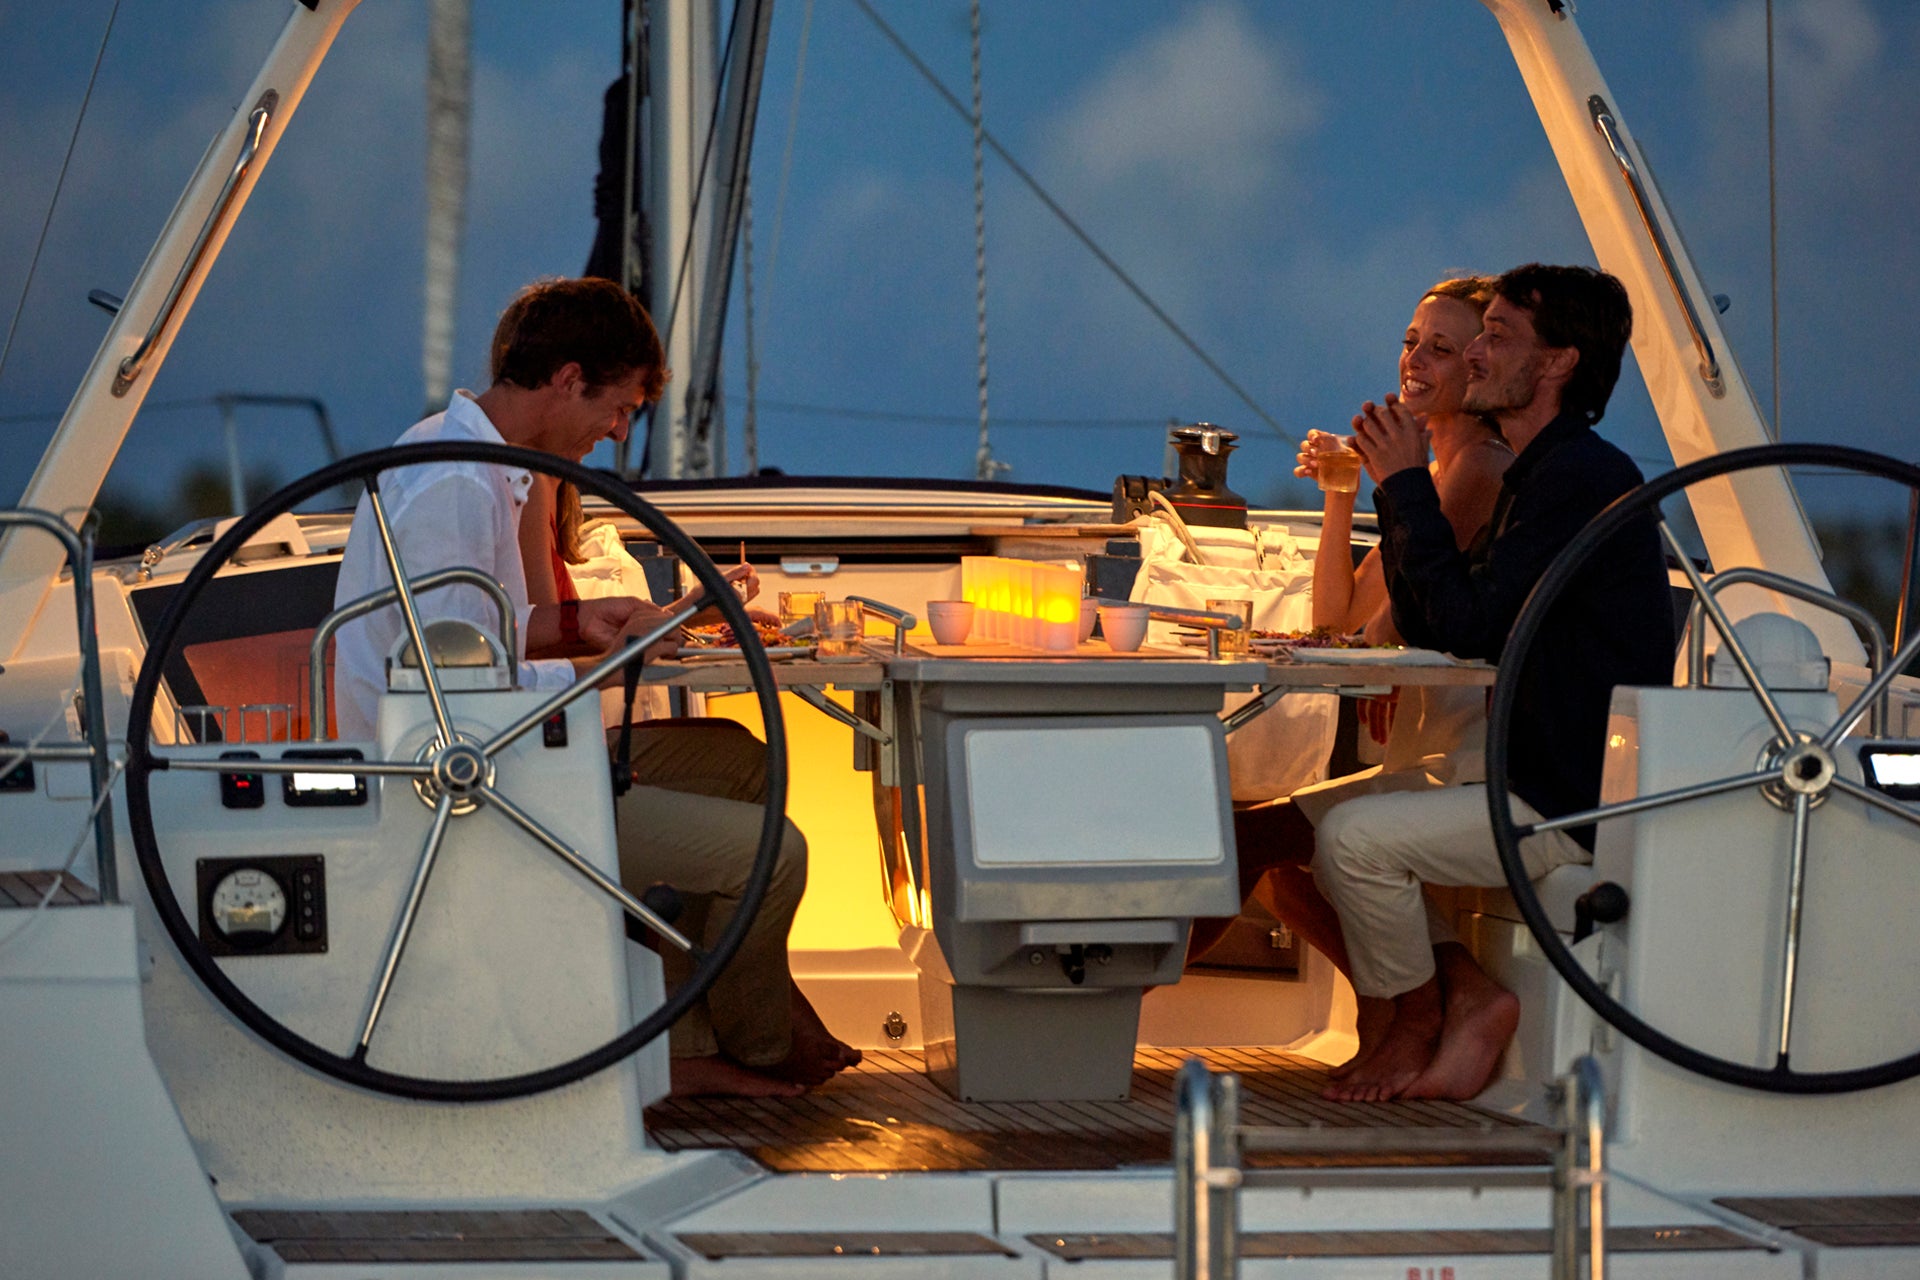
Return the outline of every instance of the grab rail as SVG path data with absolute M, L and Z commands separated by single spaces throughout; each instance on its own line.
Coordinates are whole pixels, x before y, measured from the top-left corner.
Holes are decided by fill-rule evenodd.
M 893 623 L 895 628 L 893 652 L 897 655 L 904 654 L 906 645 L 906 633 L 916 626 L 918 621 L 914 614 L 882 601 L 865 596 L 849 595 L 847 599 L 861 604 L 864 608 L 878 613 Z
M 107 757 L 107 734 L 92 585 L 93 523 L 89 517 L 77 532 L 57 516 L 32 508 L 0 510 L 0 526 L 22 526 L 41 530 L 59 540 L 66 550 L 73 578 L 75 620 L 79 643 L 84 754 L 71 743 L 0 750 L 0 755 L 8 758 L 0 776 L 24 761 L 86 759 L 89 765 L 97 866 L 97 888 L 102 904 L 119 901 L 110 799 L 105 796 L 111 772 Z
M 1238 1192 L 1247 1186 L 1307 1186 L 1346 1182 L 1352 1171 L 1314 1169 L 1242 1169 L 1242 1150 L 1321 1154 L 1418 1150 L 1466 1151 L 1503 1156 L 1552 1151 L 1552 1169 L 1504 1168 L 1474 1175 L 1475 1185 L 1550 1185 L 1552 1192 L 1552 1276 L 1557 1280 L 1575 1280 L 1579 1276 L 1581 1193 L 1587 1194 L 1589 1280 L 1605 1279 L 1606 1184 L 1604 1087 L 1599 1067 L 1591 1056 L 1581 1056 L 1567 1075 L 1549 1086 L 1549 1098 L 1558 1111 L 1557 1127 L 1546 1129 L 1367 1129 L 1311 1127 L 1260 1127 L 1240 1125 L 1240 1080 L 1232 1073 L 1214 1074 L 1200 1058 L 1187 1060 L 1176 1077 L 1174 1151 L 1174 1264 L 1178 1280 L 1230 1280 L 1238 1274 Z M 1395 1169 L 1394 1187 L 1410 1185 L 1406 1170 Z M 1447 1170 L 1446 1185 L 1458 1185 L 1457 1170 Z
M 159 338 L 176 310 L 187 283 L 206 252 L 216 226 L 228 209 L 241 182 L 250 170 L 279 99 L 278 92 L 269 89 L 249 115 L 247 134 L 233 167 L 181 268 L 139 346 L 121 362 L 112 386 L 112 393 L 116 398 L 124 396 L 138 377 Z
M 325 697 L 325 649 L 335 633 L 342 625 L 394 603 L 398 595 L 397 587 L 390 586 L 345 604 L 327 616 L 316 629 L 310 652 L 310 741 L 327 741 L 328 721 Z M 456 566 L 423 575 L 411 583 L 416 596 L 445 585 L 461 583 L 478 586 L 492 596 L 500 614 L 500 630 L 507 658 L 510 685 L 518 685 L 518 655 L 517 614 L 503 584 L 477 569 Z
M 1825 608 L 1857 624 L 1869 638 L 1869 671 L 1876 676 L 1888 663 L 1888 643 L 1878 620 L 1862 606 L 1794 579 L 1756 568 L 1742 567 L 1720 572 L 1707 582 L 1707 589 L 1717 597 L 1723 587 L 1744 584 L 1758 585 Z M 1699 687 L 1704 679 L 1705 629 L 1702 625 L 1706 602 L 1696 598 L 1690 606 L 1687 627 L 1687 666 L 1689 687 Z M 1886 732 L 1889 720 L 1889 694 L 1883 691 L 1870 708 L 1869 731 L 1876 737 Z
M 1681 282 L 1677 266 L 1665 235 L 1656 218 L 1634 162 L 1628 154 L 1616 122 L 1604 100 L 1597 94 L 1587 100 L 1595 127 L 1606 142 L 1625 181 L 1647 232 L 1659 257 L 1664 274 L 1685 315 L 1692 338 L 1700 357 L 1699 372 L 1711 395 L 1719 399 L 1726 394 L 1716 354 L 1689 292 Z

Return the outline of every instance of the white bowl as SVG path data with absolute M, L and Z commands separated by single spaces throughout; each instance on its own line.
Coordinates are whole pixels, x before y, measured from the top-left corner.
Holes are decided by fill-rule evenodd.
M 1099 605 L 1097 599 L 1089 597 L 1082 599 L 1078 627 L 1078 641 L 1083 644 L 1090 639 L 1097 620 Z
M 943 645 L 961 645 L 966 643 L 971 633 L 976 606 L 970 601 L 931 601 L 926 604 L 927 620 L 936 642 Z
M 1149 606 L 1143 603 L 1101 606 L 1098 611 L 1102 632 L 1109 646 L 1117 652 L 1133 652 L 1139 649 L 1145 638 L 1149 621 Z

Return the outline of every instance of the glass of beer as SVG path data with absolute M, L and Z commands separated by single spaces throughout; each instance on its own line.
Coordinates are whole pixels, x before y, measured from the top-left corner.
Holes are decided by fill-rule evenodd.
M 1353 448 L 1351 442 L 1344 438 L 1335 436 L 1322 439 L 1316 454 L 1318 485 L 1323 492 L 1351 493 L 1357 491 L 1362 463 L 1360 456 Z
M 797 621 L 814 618 L 816 606 L 825 598 L 823 591 L 783 591 L 778 594 L 779 622 L 783 628 Z

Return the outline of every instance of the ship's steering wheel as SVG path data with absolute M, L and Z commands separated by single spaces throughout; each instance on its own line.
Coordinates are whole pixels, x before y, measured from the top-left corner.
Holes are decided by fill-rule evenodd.
M 259 1037 L 301 1063 L 353 1085 L 408 1098 L 466 1102 L 505 1099 L 557 1088 L 615 1063 L 653 1040 L 705 993 L 739 947 L 764 897 L 782 841 L 787 779 L 786 752 L 777 690 L 769 662 L 744 606 L 705 553 L 658 510 L 606 476 L 551 455 L 503 445 L 476 443 L 430 443 L 383 449 L 342 460 L 282 488 L 234 524 L 190 570 L 153 635 L 130 702 L 126 780 L 129 821 L 139 866 L 158 915 L 184 960 L 218 1000 Z M 407 464 L 485 462 L 555 476 L 605 500 L 641 525 L 686 565 L 737 636 L 765 724 L 767 793 L 758 850 L 737 910 L 711 950 L 699 951 L 646 906 L 513 803 L 493 782 L 494 759 L 518 736 L 511 728 L 483 741 L 455 732 L 430 663 L 422 666 L 437 733 L 436 748 L 420 760 L 330 762 L 302 759 L 300 772 L 400 775 L 438 788 L 437 811 L 396 924 L 355 1050 L 344 1056 L 314 1044 L 258 1005 L 227 976 L 198 935 L 174 894 L 156 840 L 149 783 L 155 770 L 235 770 L 231 761 L 191 760 L 155 747 L 149 737 L 159 683 L 191 609 L 221 567 L 274 517 L 335 486 L 361 481 L 376 496 L 378 474 Z M 599 892 L 695 958 L 691 974 L 659 1008 L 605 1044 L 552 1066 L 507 1078 L 446 1080 L 398 1074 L 369 1065 L 366 1052 L 447 828 L 490 808 L 530 836 L 530 856 L 555 855 L 581 876 L 583 892 Z M 522 732 L 535 728 L 574 699 L 597 695 L 594 681 L 583 679 L 516 723 Z M 401 592 L 415 651 L 427 653 L 409 591 Z M 383 517 L 377 522 L 395 576 L 404 583 L 406 574 Z M 653 636 L 632 639 L 622 651 L 636 658 Z M 249 761 L 247 770 L 273 772 L 280 761 Z
M 1490 816 L 1508 886 L 1530 932 L 1561 977 L 1603 1019 L 1646 1050 L 1679 1067 L 1716 1080 L 1770 1092 L 1805 1094 L 1839 1093 L 1877 1087 L 1920 1075 L 1920 1051 L 1878 1064 L 1842 1070 L 1806 1072 L 1791 1069 L 1789 1056 L 1793 986 L 1787 974 L 1776 1062 L 1765 1068 L 1705 1053 L 1657 1029 L 1614 998 L 1574 956 L 1544 910 L 1520 857 L 1520 841 L 1537 830 L 1576 826 L 1746 789 L 1770 787 L 1791 802 L 1783 819 L 1793 824 L 1789 900 L 1798 901 L 1804 881 L 1812 808 L 1822 800 L 1839 794 L 1920 826 L 1920 813 L 1845 777 L 1832 767 L 1834 749 L 1902 670 L 1920 654 L 1920 633 L 1910 639 L 1836 721 L 1817 737 L 1794 731 L 1758 676 L 1744 646 L 1664 520 L 1658 525 L 1720 636 L 1724 650 L 1747 672 L 1749 685 L 1776 731 L 1776 750 L 1751 772 L 1534 824 L 1515 823 L 1507 782 L 1512 717 L 1522 672 L 1542 624 L 1560 594 L 1596 550 L 1667 497 L 1703 480 L 1757 468 L 1818 465 L 1894 481 L 1920 494 L 1920 467 L 1856 449 L 1819 444 L 1775 444 L 1735 450 L 1685 466 L 1641 486 L 1599 514 L 1558 556 L 1533 590 L 1504 647 L 1490 711 L 1486 745 L 1487 792 Z M 1798 917 L 1789 918 L 1786 944 L 1790 957 L 1798 943 Z

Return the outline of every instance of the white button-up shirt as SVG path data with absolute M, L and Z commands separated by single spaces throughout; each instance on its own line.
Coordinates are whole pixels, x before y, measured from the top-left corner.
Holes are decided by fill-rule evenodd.
M 532 479 L 527 470 L 480 463 L 448 463 L 388 470 L 380 475 L 380 491 L 402 564 L 410 579 L 448 567 L 469 566 L 502 582 L 514 607 L 520 653 L 519 680 L 523 687 L 554 690 L 574 682 L 575 670 L 568 660 L 524 661 L 529 606 L 518 538 L 519 519 Z M 378 697 L 386 690 L 386 658 L 406 625 L 396 605 L 346 624 L 338 631 L 335 664 L 335 737 L 363 740 L 372 738 Z M 336 607 L 393 585 L 369 499 L 363 493 L 357 506 L 333 597 Z M 460 390 L 445 411 L 413 425 L 395 444 L 447 441 L 505 442 L 470 394 Z M 499 612 L 492 598 L 474 586 L 457 585 L 435 589 L 415 598 L 422 623 L 452 617 L 472 621 L 491 635 L 499 632 Z

